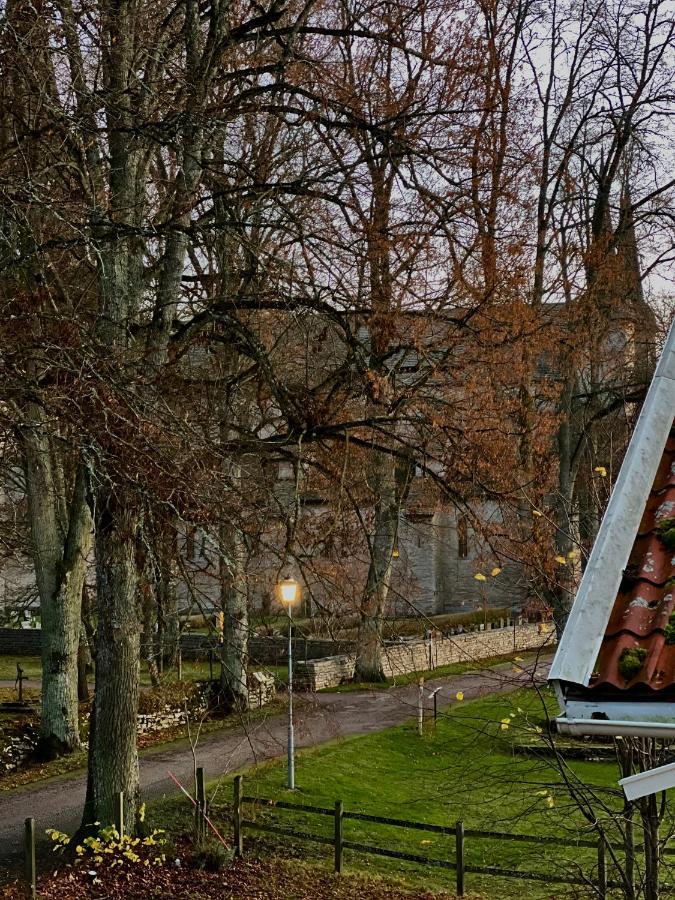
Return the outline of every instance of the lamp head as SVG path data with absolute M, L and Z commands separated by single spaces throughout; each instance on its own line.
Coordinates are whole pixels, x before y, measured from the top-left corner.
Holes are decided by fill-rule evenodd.
M 296 604 L 300 598 L 300 586 L 298 582 L 289 576 L 287 576 L 278 583 L 277 588 L 278 599 L 285 607 L 289 608 Z

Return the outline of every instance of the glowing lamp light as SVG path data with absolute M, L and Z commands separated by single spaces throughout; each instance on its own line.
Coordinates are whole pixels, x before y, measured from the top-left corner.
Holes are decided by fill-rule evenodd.
M 287 577 L 278 583 L 277 589 L 280 602 L 285 606 L 292 607 L 300 598 L 300 587 L 299 583 L 290 577 Z

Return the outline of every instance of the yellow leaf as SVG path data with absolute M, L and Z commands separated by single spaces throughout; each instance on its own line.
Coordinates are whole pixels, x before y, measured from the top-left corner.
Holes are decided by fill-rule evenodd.
M 516 656 L 515 658 L 514 656 L 514 661 L 518 662 L 523 660 L 523 658 L 518 656 Z
M 536 509 L 533 509 L 532 512 L 534 516 L 538 517 L 542 517 L 543 515 L 544 514 L 540 511 Z
M 462 701 L 464 698 L 464 694 L 462 691 L 458 691 L 456 694 L 456 698 L 458 701 Z
M 432 841 L 428 839 L 424 839 L 426 840 L 421 840 L 420 843 L 422 845 L 428 845 L 432 844 Z
M 510 719 L 511 718 L 507 717 L 503 719 L 502 718 L 500 725 L 500 730 L 504 731 L 508 730 L 510 723 Z
M 576 559 L 579 555 L 579 551 L 577 550 L 570 550 L 572 551 L 568 552 L 567 557 L 570 559 Z
M 555 559 L 556 562 L 561 565 L 565 565 L 566 561 L 565 557 L 561 556 L 556 556 Z
M 594 472 L 598 474 L 603 478 L 607 476 L 607 471 L 605 467 L 603 466 L 597 466 L 594 468 Z
M 485 575 L 481 573 L 477 573 L 473 576 L 475 580 L 483 582 L 487 580 Z
M 502 569 L 501 567 L 494 567 L 490 573 L 492 577 L 495 577 L 501 573 Z
M 553 807 L 555 802 L 553 796 L 548 796 L 546 801 L 549 808 Z

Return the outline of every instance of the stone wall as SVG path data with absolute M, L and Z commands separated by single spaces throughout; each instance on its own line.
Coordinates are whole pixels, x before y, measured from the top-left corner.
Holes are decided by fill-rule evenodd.
M 25 656 L 40 656 L 41 652 L 41 629 L 28 629 L 0 628 L 0 655 Z
M 548 623 L 536 623 L 461 634 L 453 636 L 413 640 L 389 644 L 385 648 L 383 671 L 388 678 L 412 672 L 432 670 L 452 663 L 469 662 L 526 650 L 538 649 L 545 644 L 552 646 L 555 641 L 554 627 Z M 299 689 L 318 690 L 348 682 L 354 678 L 355 655 L 350 653 L 297 663 L 294 673 Z
M 31 656 L 39 656 L 41 652 L 41 629 L 26 629 L 0 628 L 0 655 Z M 287 657 L 287 639 L 283 637 L 252 637 L 249 642 L 249 654 L 252 664 L 269 665 L 284 663 Z M 322 658 L 332 653 L 339 652 L 347 653 L 354 650 L 354 643 L 350 641 L 338 641 L 296 638 L 293 643 L 295 658 L 301 660 Z M 180 643 L 185 659 L 192 659 L 202 654 L 206 658 L 209 648 L 217 649 L 217 644 L 211 636 L 199 634 L 183 634 Z
M 287 659 L 288 642 L 286 637 L 250 637 L 249 642 L 249 656 L 251 664 L 266 665 L 284 664 Z M 300 660 L 310 660 L 322 658 L 335 653 L 347 653 L 355 651 L 354 641 L 334 641 L 326 639 L 311 639 L 297 638 L 293 640 L 294 658 Z M 197 634 L 184 634 L 181 638 L 181 646 L 185 659 L 192 659 L 202 654 L 208 654 L 209 649 L 218 650 L 218 645 L 212 636 Z

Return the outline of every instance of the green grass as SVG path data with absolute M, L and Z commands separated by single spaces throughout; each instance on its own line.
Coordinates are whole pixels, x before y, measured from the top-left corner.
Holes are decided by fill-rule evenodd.
M 4 655 L 0 657 L 0 680 L 7 681 L 9 680 L 14 681 L 17 675 L 17 663 L 21 666 L 25 677 L 33 679 L 40 679 L 42 670 L 41 667 L 41 661 L 39 657 L 25 656 L 10 656 Z
M 296 768 L 297 790 L 292 794 L 285 788 L 285 766 L 279 762 L 266 764 L 245 773 L 244 790 L 247 795 L 321 806 L 332 810 L 337 799 L 343 800 L 345 810 L 450 826 L 462 818 L 466 828 L 574 838 L 582 831 L 589 838 L 595 837 L 569 797 L 553 759 L 543 754 L 513 755 L 512 744 L 542 726 L 543 711 L 540 699 L 530 690 L 455 705 L 439 721 L 438 729 L 419 737 L 411 724 L 367 736 L 335 742 L 298 754 Z M 468 838 L 466 842 L 466 862 L 546 873 L 594 872 L 595 850 Z M 348 820 L 344 824 L 344 839 L 451 860 L 455 858 L 453 837 Z M 401 877 L 413 888 L 452 890 L 454 874 L 346 851 L 346 868 Z M 467 874 L 467 891 L 494 898 L 523 898 L 564 897 L 569 889 L 564 886 Z M 610 808 L 622 809 L 615 765 L 606 763 L 570 762 L 568 774 L 592 785 Z M 260 816 L 294 829 L 331 836 L 333 824 L 329 816 L 247 807 L 246 814 Z M 330 847 L 265 835 L 263 846 L 272 846 L 285 855 L 298 853 L 330 863 Z M 226 819 L 231 788 L 231 776 L 209 790 L 215 793 L 214 814 L 230 835 Z M 153 812 L 157 822 L 189 814 L 180 800 Z M 509 718 L 508 727 L 502 730 L 502 720 Z

